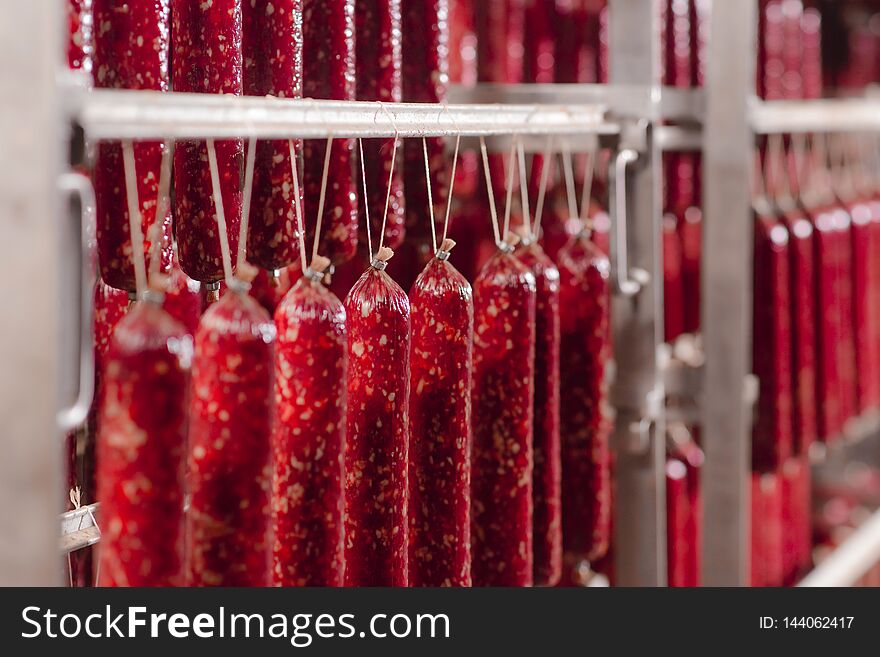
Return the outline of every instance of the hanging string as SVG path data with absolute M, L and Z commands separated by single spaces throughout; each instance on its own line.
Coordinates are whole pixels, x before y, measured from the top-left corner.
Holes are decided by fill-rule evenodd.
M 358 137 L 359 157 L 361 172 L 363 196 L 365 200 L 364 204 L 366 227 L 366 234 L 368 245 L 368 260 L 372 261 L 374 254 L 372 247 L 371 234 L 371 226 L 369 210 L 369 204 L 366 199 L 368 198 L 363 149 L 362 139 Z
M 773 200 L 777 202 L 781 199 L 786 198 L 785 191 L 783 187 L 784 179 L 783 175 L 784 167 L 784 147 L 782 141 L 781 134 L 774 133 L 769 136 L 768 141 L 765 167 L 766 175 L 769 181 L 770 188 L 767 192 L 768 200 Z
M 215 143 L 213 139 L 207 139 L 207 148 L 210 173 L 211 177 L 216 217 L 218 229 L 224 275 L 228 286 L 233 279 L 231 256 L 227 230 L 227 226 L 222 198 L 222 194 L 219 171 L 217 160 Z
M 327 139 L 320 191 L 315 235 L 313 243 L 312 256 L 313 262 L 318 256 L 318 251 L 321 232 L 327 185 L 329 173 L 329 166 L 331 154 L 331 149 L 334 138 L 331 133 Z
M 244 182 L 242 214 L 240 228 L 238 252 L 236 262 L 238 267 L 244 264 L 246 260 L 247 243 L 249 219 L 251 207 L 255 162 L 257 139 L 251 138 L 248 144 L 248 149 L 246 161 Z
M 484 136 L 480 136 L 480 146 L 488 193 L 491 220 L 496 244 L 500 248 L 504 248 L 504 244 L 500 236 L 500 230 L 491 177 L 491 173 L 487 149 Z
M 553 163 L 552 156 L 552 152 L 554 140 L 551 135 L 547 141 L 547 145 L 544 152 L 542 162 L 542 169 L 540 181 L 533 225 L 534 234 L 536 238 L 540 236 L 541 232 L 541 223 L 543 214 L 546 191 L 550 173 Z
M 447 236 L 455 183 L 457 166 L 461 138 L 461 134 L 459 131 L 456 136 L 456 140 L 452 165 L 450 183 L 444 220 L 443 231 L 443 241 L 447 240 Z
M 515 165 L 514 160 L 516 152 L 516 145 L 514 140 L 511 145 L 507 163 L 507 168 L 506 183 L 507 187 L 506 192 L 506 200 L 504 220 L 504 225 L 502 233 L 502 239 L 506 239 L 509 231 L 512 202 L 513 188 Z
M 445 112 L 449 116 L 456 131 L 456 139 L 451 174 L 449 189 L 445 214 L 442 239 L 441 244 L 446 241 L 452 204 L 460 146 L 461 138 L 461 131 L 453 115 L 449 110 L 448 105 L 444 104 L 441 112 L 438 116 L 438 120 Z
M 517 137 L 516 142 L 520 183 L 520 190 L 523 219 L 523 224 L 525 228 L 525 233 L 529 238 L 533 238 L 531 219 L 531 212 L 528 194 L 528 184 L 524 148 L 521 138 Z
M 433 253 L 436 253 L 438 249 L 436 234 L 432 191 L 430 167 L 426 138 L 422 136 L 422 141 L 424 160 L 424 164 L 426 180 L 426 185 L 428 201 L 429 214 Z
M 298 168 L 298 160 L 293 139 L 288 139 L 288 146 L 290 157 L 295 209 L 300 257 L 302 272 L 305 276 L 308 269 L 305 240 L 305 231 L 302 213 L 301 199 Z M 317 241 L 317 233 L 315 238 Z
M 132 250 L 132 259 L 134 270 L 137 297 L 142 299 L 147 290 L 147 282 L 146 267 L 144 261 L 144 240 L 142 228 L 142 221 L 138 196 L 136 165 L 132 140 L 122 141 L 123 161 L 129 219 L 129 226 Z
M 396 163 L 396 156 L 398 148 L 399 138 L 399 131 L 393 116 L 381 101 L 377 101 L 381 109 L 388 117 L 394 130 L 394 135 L 392 155 L 389 171 L 384 212 L 382 220 L 379 244 L 379 251 L 383 250 L 387 218 L 390 206 L 390 202 Z M 433 217 L 433 206 L 431 212 Z
M 587 225 L 590 221 L 590 217 L 591 197 L 595 174 L 595 161 L 598 155 L 595 142 L 586 156 L 584 180 L 581 199 L 580 216 L 583 225 Z
M 561 152 L 568 205 L 569 214 L 571 218 L 575 218 L 579 216 L 577 205 L 571 152 L 567 145 L 564 144 Z
M 154 222 L 150 230 L 151 234 L 150 261 L 148 281 L 152 280 L 159 274 L 161 266 L 161 255 L 164 245 L 164 234 L 163 225 L 170 203 L 170 191 L 172 160 L 174 145 L 174 140 L 168 139 L 165 144 L 162 156 L 157 194 L 156 213 Z

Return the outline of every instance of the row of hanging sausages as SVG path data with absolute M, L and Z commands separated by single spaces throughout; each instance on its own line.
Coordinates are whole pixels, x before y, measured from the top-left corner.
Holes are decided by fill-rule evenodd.
M 584 234 L 562 249 L 558 271 L 534 243 L 500 250 L 482 269 L 473 287 L 447 262 L 453 243 L 446 239 L 408 295 L 383 271 L 391 250 L 382 249 L 342 304 L 325 286 L 313 262 L 278 307 L 274 323 L 238 278 L 202 316 L 193 340 L 186 328 L 161 307 L 161 283 L 117 323 L 106 355 L 98 422 L 98 498 L 102 504 L 101 581 L 102 585 L 381 585 L 404 586 L 556 584 L 561 576 L 562 547 L 584 559 L 598 559 L 608 548 L 610 490 L 607 440 L 602 413 L 607 309 L 607 260 Z M 560 408 L 560 386 L 574 395 Z M 184 531 L 184 491 L 189 501 Z M 560 362 L 570 361 L 560 378 Z M 534 462 L 533 444 L 542 455 Z

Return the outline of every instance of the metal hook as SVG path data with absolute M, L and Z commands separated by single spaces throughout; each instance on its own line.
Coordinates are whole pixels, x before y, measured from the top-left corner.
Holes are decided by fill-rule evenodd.
M 627 216 L 627 198 L 626 175 L 628 165 L 638 160 L 638 153 L 633 149 L 626 148 L 619 151 L 615 157 L 610 173 L 613 192 L 611 196 L 614 202 L 612 216 L 614 220 L 614 229 L 611 234 L 612 242 L 612 252 L 614 256 L 614 265 L 612 269 L 612 278 L 616 291 L 620 294 L 627 297 L 635 296 L 650 280 L 650 275 L 642 269 L 634 269 L 630 271 L 628 263 Z

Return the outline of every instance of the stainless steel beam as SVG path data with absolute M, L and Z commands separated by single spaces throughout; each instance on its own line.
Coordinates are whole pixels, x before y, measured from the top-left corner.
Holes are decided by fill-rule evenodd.
M 614 547 L 616 580 L 622 586 L 661 586 L 666 584 L 665 447 L 663 420 L 657 406 L 662 397 L 662 383 L 657 362 L 658 347 L 662 341 L 663 314 L 662 275 L 660 264 L 660 159 L 651 124 L 658 111 L 656 102 L 652 102 L 648 113 L 639 121 L 644 139 L 638 159 L 628 168 L 626 177 L 628 218 L 625 246 L 630 267 L 644 271 L 648 276 L 637 293 L 631 296 L 617 294 L 612 305 L 615 348 L 616 376 L 611 395 L 616 414 L 613 442 L 616 452 L 615 487 L 615 528 Z M 659 4 L 654 0 L 612 0 L 609 4 L 611 85 L 639 86 L 654 100 L 660 98 L 659 75 Z
M 751 360 L 752 269 L 752 226 L 750 202 L 750 178 L 755 136 L 749 126 L 748 102 L 753 93 L 755 81 L 756 2 L 752 1 L 713 2 L 706 88 L 706 108 L 703 163 L 704 205 L 702 273 L 702 334 L 706 357 L 702 433 L 706 458 L 702 476 L 704 502 L 703 583 L 708 586 L 747 585 L 749 568 L 748 543 L 749 529 L 750 409 L 743 395 Z
M 380 105 L 376 102 L 277 99 L 262 97 L 245 97 L 140 91 L 96 90 L 90 92 L 74 90 L 74 114 L 90 139 L 196 139 L 250 136 L 262 139 L 321 138 L 331 135 L 342 138 L 404 137 L 437 137 L 511 135 L 573 135 L 616 134 L 620 127 L 605 120 L 605 108 L 597 104 L 573 104 L 568 106 L 483 104 L 479 105 L 451 105 L 400 103 Z
M 859 132 L 880 131 L 880 98 L 871 95 L 860 98 L 828 99 L 801 101 L 761 101 L 755 98 L 750 100 L 749 115 L 753 131 L 759 134 L 819 132 Z
M 0 461 L 0 549 L 0 586 L 25 585 L 55 585 L 61 582 L 61 560 L 58 553 L 58 516 L 62 503 L 60 435 L 55 419 L 62 396 L 70 391 L 61 354 L 76 352 L 73 344 L 66 353 L 62 348 L 61 316 L 67 308 L 75 318 L 77 310 L 62 294 L 60 248 L 63 240 L 79 249 L 78 240 L 71 234 L 60 210 L 56 182 L 62 163 L 64 142 L 55 76 L 60 66 L 63 5 L 57 2 L 19 2 L 15 0 L 0 0 L 0 55 L 4 68 L 6 93 L 0 105 L 0 149 L 5 163 L 0 182 L 0 224 L 4 229 L 4 239 L 0 241 L 0 292 L 4 301 L 3 320 L 0 324 L 0 415 L 3 455 Z M 67 299 L 76 298 L 75 289 Z
M 799 583 L 799 587 L 849 587 L 854 585 L 880 562 L 880 511 L 877 511 L 823 561 Z

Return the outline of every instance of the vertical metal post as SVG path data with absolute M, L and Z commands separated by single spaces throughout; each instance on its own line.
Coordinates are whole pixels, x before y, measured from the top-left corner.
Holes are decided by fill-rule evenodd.
M 744 400 L 745 377 L 750 372 L 751 344 L 753 226 L 751 221 L 750 180 L 754 139 L 748 120 L 748 106 L 755 84 L 756 2 L 752 0 L 713 2 L 706 88 L 706 114 L 704 124 L 704 183 L 705 217 L 703 232 L 702 283 L 702 329 L 706 359 L 703 399 L 703 438 L 706 457 L 702 480 L 704 500 L 703 583 L 708 586 L 740 586 L 748 584 L 750 432 L 750 411 Z
M 0 417 L 3 457 L 0 461 L 0 548 L 0 585 L 53 585 L 61 582 L 57 515 L 62 505 L 60 466 L 61 441 L 56 423 L 60 379 L 60 314 L 59 273 L 60 217 L 56 183 L 64 150 L 60 130 L 62 124 L 56 88 L 61 49 L 62 3 L 0 0 L 0 13 L 8 18 L 0 21 L 0 60 L 8 93 L 0 107 L 0 151 L 2 158 L 0 181 L 0 225 L 4 231 L 0 246 L 0 296 L 3 300 L 3 320 L 0 324 Z
M 660 267 L 660 160 L 650 124 L 656 116 L 648 116 L 632 127 L 643 129 L 638 159 L 629 168 L 626 176 L 628 217 L 627 244 L 629 267 L 647 272 L 650 277 L 634 296 L 616 295 L 611 309 L 615 344 L 616 378 L 611 397 L 617 412 L 613 441 L 616 450 L 615 491 L 615 571 L 618 583 L 624 586 L 663 586 L 666 582 L 665 480 L 664 476 L 665 446 L 663 421 L 654 407 L 663 394 L 656 357 L 662 334 L 663 320 L 662 273 Z M 655 0 L 611 0 L 609 7 L 611 84 L 641 85 L 651 89 L 655 98 L 659 98 L 660 66 L 659 3 Z M 655 113 L 659 103 L 653 103 Z

